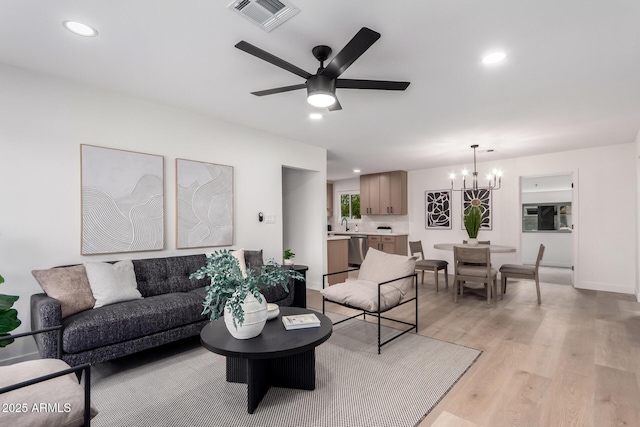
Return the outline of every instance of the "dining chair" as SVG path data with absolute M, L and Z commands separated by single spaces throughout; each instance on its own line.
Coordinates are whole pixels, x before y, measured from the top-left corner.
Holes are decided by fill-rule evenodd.
M 448 262 L 444 260 L 432 259 L 425 259 L 421 241 L 410 241 L 409 244 L 411 255 L 413 256 L 418 253 L 420 254 L 420 258 L 415 262 L 415 269 L 422 271 L 421 283 L 424 284 L 424 274 L 425 270 L 434 272 L 436 292 L 439 292 L 439 270 L 443 270 L 444 272 L 445 285 L 448 290 Z
M 502 290 L 501 300 L 506 291 L 507 278 L 514 278 L 534 280 L 536 287 L 538 304 L 541 304 L 541 297 L 539 281 L 539 266 L 544 253 L 545 247 L 542 243 L 540 245 L 535 265 L 526 265 L 506 264 L 502 265 L 500 269 Z
M 464 285 L 459 282 L 484 283 L 486 292 L 487 304 L 491 306 L 491 299 L 497 292 L 497 270 L 491 267 L 490 252 L 489 248 L 454 246 L 454 268 L 455 274 L 454 278 L 453 293 L 454 302 L 457 302 L 458 292 L 458 288 Z

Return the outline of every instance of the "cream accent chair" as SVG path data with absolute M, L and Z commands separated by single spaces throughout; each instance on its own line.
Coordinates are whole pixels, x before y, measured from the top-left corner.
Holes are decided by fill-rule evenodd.
M 500 267 L 502 290 L 501 300 L 506 291 L 507 278 L 514 278 L 534 280 L 536 287 L 538 304 L 541 304 L 541 297 L 539 279 L 539 268 L 544 252 L 545 248 L 544 244 L 540 244 L 538 255 L 535 265 L 525 265 L 505 264 Z
M 91 419 L 97 415 L 98 411 L 91 403 L 90 394 L 91 372 L 89 363 L 71 368 L 64 360 L 49 358 L 26 361 L 0 367 L 0 408 L 10 408 L 20 405 L 20 410 L 0 413 L 0 425 L 5 426 L 19 427 L 82 426 L 89 427 Z M 0 340 L 8 340 L 56 330 L 61 335 L 61 326 L 0 337 Z M 84 386 L 78 382 L 84 373 Z
M 444 260 L 430 259 L 425 259 L 421 241 L 414 241 L 409 243 L 411 255 L 420 254 L 420 258 L 416 262 L 416 270 L 422 270 L 421 284 L 424 284 L 424 274 L 425 270 L 434 272 L 436 291 L 439 292 L 439 270 L 444 270 L 445 285 L 448 289 L 448 273 L 447 275 L 448 262 Z
M 475 247 L 454 246 L 454 255 L 455 273 L 453 291 L 454 302 L 457 302 L 458 288 L 463 286 L 463 282 L 480 282 L 485 284 L 487 303 L 490 307 L 492 295 L 497 294 L 497 271 L 491 267 L 490 250 L 488 247 L 483 248 Z
M 322 312 L 325 313 L 325 303 L 329 302 L 363 312 L 334 323 L 336 325 L 345 321 L 361 316 L 365 319 L 367 314 L 377 317 L 378 337 L 378 355 L 382 346 L 404 334 L 413 330 L 418 331 L 418 298 L 417 275 L 415 271 L 415 258 L 385 253 L 374 249 L 370 247 L 359 269 L 357 280 L 350 280 L 329 286 L 326 279 L 329 275 L 344 273 L 345 271 L 323 274 L 323 287 L 322 291 L 323 303 Z M 413 301 L 415 302 L 415 324 L 382 315 L 388 311 Z M 381 318 L 409 326 L 409 328 L 381 343 Z M 415 284 L 415 295 L 411 295 L 410 288 Z

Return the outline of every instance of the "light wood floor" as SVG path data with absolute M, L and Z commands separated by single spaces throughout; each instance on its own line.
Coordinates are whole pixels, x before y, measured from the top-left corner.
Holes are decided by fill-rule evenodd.
M 541 284 L 542 305 L 537 305 L 534 282 L 510 280 L 504 299 L 487 308 L 486 300 L 467 294 L 454 303 L 450 292 L 444 288 L 442 274 L 440 278 L 440 292 L 436 294 L 432 274 L 419 289 L 419 334 L 482 350 L 480 358 L 418 427 L 485 426 L 489 427 L 512 426 L 576 426 L 581 427 L 640 426 L 640 306 L 633 295 L 581 290 L 565 285 Z M 321 308 L 321 300 L 319 291 L 308 290 L 308 307 Z M 396 310 L 409 320 L 413 315 L 413 306 L 407 305 Z M 330 311 L 341 312 L 346 310 L 333 305 Z M 401 345 L 399 340 L 388 345 Z

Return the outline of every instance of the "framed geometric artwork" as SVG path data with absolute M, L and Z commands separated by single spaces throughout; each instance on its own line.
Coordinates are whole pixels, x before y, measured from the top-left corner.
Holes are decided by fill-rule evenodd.
M 234 233 L 233 190 L 233 167 L 222 165 L 182 159 L 176 159 L 176 183 L 177 221 L 176 242 L 177 248 L 187 248 L 221 246 L 228 246 L 233 244 Z
M 438 190 L 436 191 L 425 191 L 425 213 L 426 211 L 425 226 L 426 229 L 452 229 L 451 212 L 451 190 Z
M 164 214 L 163 210 L 164 166 L 164 157 L 162 156 L 81 144 L 81 201 L 82 213 L 81 236 L 81 255 L 161 250 L 164 246 Z
M 462 191 L 462 215 L 464 219 L 464 213 L 469 206 L 472 205 L 480 207 L 481 213 L 481 229 L 492 230 L 492 196 L 490 188 L 478 188 L 477 190 L 469 189 Z M 463 220 L 461 225 L 463 230 L 465 229 Z

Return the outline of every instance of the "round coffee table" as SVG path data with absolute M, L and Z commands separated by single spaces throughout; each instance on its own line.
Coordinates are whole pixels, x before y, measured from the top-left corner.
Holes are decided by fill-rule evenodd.
M 307 309 L 292 307 L 280 307 L 280 313 L 278 317 L 268 321 L 260 335 L 254 338 L 243 340 L 233 338 L 228 331 L 222 318 L 207 324 L 201 331 L 201 343 L 208 350 L 226 357 L 226 381 L 247 384 L 247 403 L 248 413 L 253 413 L 271 386 L 309 390 L 315 390 L 315 348 L 327 340 L 332 334 L 332 321 L 324 315 Z M 314 313 L 321 321 L 320 327 L 286 330 L 282 322 L 281 316 Z

